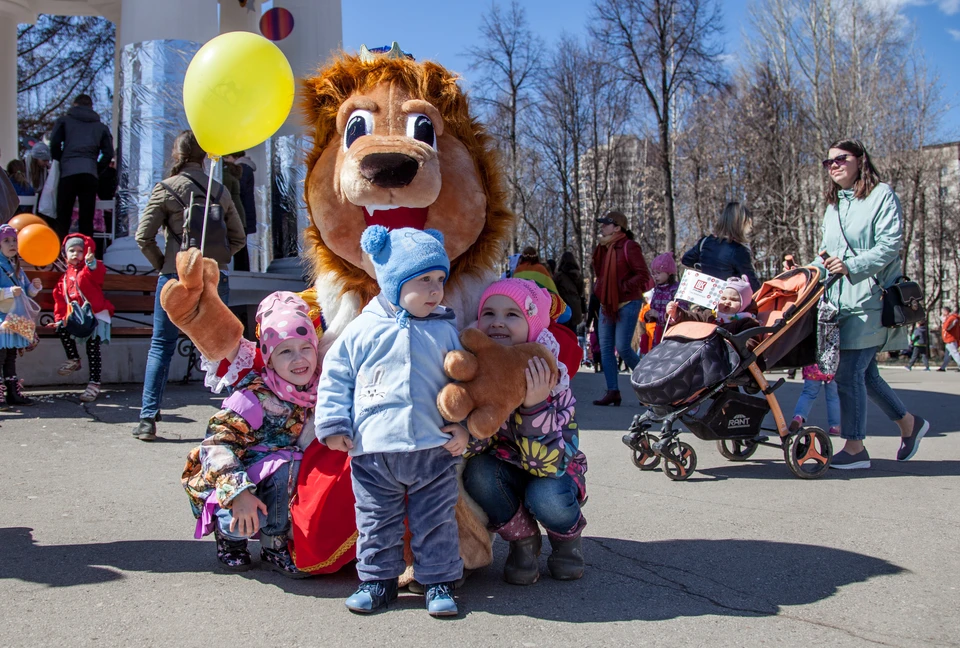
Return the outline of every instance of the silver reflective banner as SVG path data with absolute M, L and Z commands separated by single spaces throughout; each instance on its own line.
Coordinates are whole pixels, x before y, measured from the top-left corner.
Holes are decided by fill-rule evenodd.
M 267 156 L 270 176 L 272 180 L 271 204 L 271 219 L 272 238 L 275 258 L 298 256 L 302 250 L 302 238 L 301 233 L 310 222 L 304 199 L 304 186 L 306 174 L 305 153 L 312 144 L 310 138 L 300 135 L 272 137 L 267 144 Z
M 163 179 L 170 164 L 170 153 L 174 139 L 180 131 L 189 127 L 185 116 L 182 99 L 183 80 L 189 63 L 202 44 L 184 40 L 155 40 L 126 45 L 120 52 L 118 150 L 119 185 L 116 198 L 118 211 L 117 236 L 125 236 L 135 231 L 140 215 L 146 204 L 156 183 Z

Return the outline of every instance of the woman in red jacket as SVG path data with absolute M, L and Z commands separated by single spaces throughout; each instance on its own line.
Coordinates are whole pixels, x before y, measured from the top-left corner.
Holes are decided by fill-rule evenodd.
M 598 329 L 602 364 L 608 390 L 601 399 L 593 401 L 595 405 L 620 405 L 621 399 L 618 384 L 618 372 L 614 348 L 632 372 L 639 361 L 639 356 L 632 348 L 631 344 L 643 301 L 643 293 L 652 287 L 649 271 L 641 249 L 628 228 L 626 216 L 622 212 L 612 211 L 597 220 L 600 225 L 600 237 L 592 259 L 596 282 L 594 291 L 601 301 L 601 311 Z
M 58 370 L 58 374 L 65 376 L 81 368 L 81 362 L 76 343 L 78 339 L 86 342 L 86 351 L 90 367 L 90 378 L 86 389 L 79 399 L 83 402 L 92 402 L 99 396 L 101 373 L 101 342 L 110 342 L 111 318 L 114 313 L 114 306 L 105 299 L 102 288 L 107 268 L 94 257 L 95 244 L 91 237 L 77 233 L 67 235 L 62 245 L 67 263 L 66 271 L 55 287 L 53 292 L 56 326 L 68 360 Z M 89 337 L 79 339 L 66 330 L 65 323 L 72 301 L 81 307 L 86 303 L 90 304 L 98 326 Z

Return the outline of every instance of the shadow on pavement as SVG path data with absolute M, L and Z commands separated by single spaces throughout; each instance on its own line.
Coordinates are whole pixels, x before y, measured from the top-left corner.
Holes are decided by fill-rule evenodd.
M 783 607 L 808 604 L 828 598 L 844 586 L 907 571 L 882 559 L 828 547 L 756 540 L 670 540 L 644 543 L 621 538 L 583 537 L 587 566 L 583 579 L 573 582 L 552 581 L 541 558 L 541 581 L 530 587 L 509 586 L 500 580 L 506 543 L 497 541 L 499 559 L 491 567 L 469 578 L 460 596 L 466 609 L 507 616 L 519 615 L 548 620 L 584 623 L 639 620 L 659 620 L 711 614 L 751 617 L 777 615 Z M 545 538 L 544 554 L 549 555 L 549 546 Z
M 587 568 L 583 579 L 573 582 L 552 581 L 545 565 L 550 546 L 545 539 L 541 582 L 529 587 L 508 586 L 501 578 L 507 543 L 497 541 L 495 564 L 473 574 L 456 594 L 462 610 L 571 622 L 597 622 L 666 619 L 713 614 L 753 617 L 778 614 L 784 606 L 809 604 L 832 596 L 843 586 L 906 571 L 884 560 L 831 547 L 753 540 L 676 540 L 645 542 L 603 537 L 584 537 Z M 13 579 L 56 587 L 106 583 L 127 577 L 117 571 L 159 573 L 202 573 L 217 569 L 213 542 L 158 540 L 44 546 L 36 544 L 28 527 L 0 528 L 0 544 L 5 550 L 5 559 L 0 565 L 0 579 Z M 358 583 L 352 565 L 335 574 L 295 581 L 258 567 L 241 575 L 223 575 L 228 578 L 245 578 L 276 586 L 291 594 L 319 598 L 346 598 Z M 397 606 L 422 607 L 422 598 L 404 595 Z
M 0 579 L 13 579 L 56 587 L 97 584 L 120 580 L 127 576 L 116 571 L 159 573 L 218 573 L 215 546 L 212 537 L 206 541 L 182 540 L 153 540 L 46 546 L 37 544 L 32 536 L 33 530 L 25 527 L 0 528 L 0 544 L 5 550 L 5 558 L 0 564 Z M 302 580 L 293 580 L 257 566 L 259 543 L 252 542 L 250 546 L 255 568 L 242 574 L 219 573 L 223 577 L 251 579 L 277 586 L 289 593 L 320 598 L 346 598 L 357 586 L 356 573 L 350 565 L 336 574 Z

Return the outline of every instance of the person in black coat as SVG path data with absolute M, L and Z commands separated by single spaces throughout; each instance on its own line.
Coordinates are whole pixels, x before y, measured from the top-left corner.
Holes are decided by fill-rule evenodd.
M 681 262 L 684 266 L 723 280 L 733 277 L 746 276 L 753 290 L 758 290 L 761 284 L 754 271 L 750 249 L 746 245 L 752 223 L 752 217 L 749 211 L 739 203 L 731 202 L 726 205 L 715 225 L 713 233 L 700 239 L 683 255 Z

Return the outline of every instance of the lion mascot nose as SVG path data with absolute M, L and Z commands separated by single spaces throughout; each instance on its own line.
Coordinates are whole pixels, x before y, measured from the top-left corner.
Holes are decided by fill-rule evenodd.
M 397 188 L 409 185 L 417 174 L 419 167 L 418 161 L 407 155 L 400 153 L 373 153 L 364 157 L 360 164 L 359 169 L 363 177 L 376 186 L 383 188 Z

